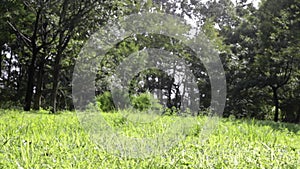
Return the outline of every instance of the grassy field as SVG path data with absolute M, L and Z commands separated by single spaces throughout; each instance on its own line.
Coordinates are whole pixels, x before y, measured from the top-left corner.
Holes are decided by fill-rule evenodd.
M 22 112 L 5 110 L 0 110 L 0 168 L 75 168 L 189 168 L 289 168 L 300 168 L 300 126 L 296 125 L 263 121 L 247 120 L 221 119 L 213 133 L 205 140 L 201 139 L 199 133 L 201 125 L 205 118 L 198 117 L 199 124 L 193 127 L 193 130 L 189 131 L 187 137 L 172 148 L 165 152 L 156 156 L 143 159 L 139 158 L 128 158 L 114 155 L 108 152 L 103 151 L 101 146 L 94 143 L 83 129 L 75 113 L 69 112 L 64 112 L 58 115 L 51 115 L 41 112 L 26 113 Z M 112 114 L 103 114 L 104 117 L 112 127 L 120 129 L 125 135 L 140 137 L 147 136 L 151 137 L 151 133 L 162 132 L 165 130 L 164 125 L 169 123 L 177 117 L 164 117 L 143 126 L 133 125 L 130 121 L 126 121 L 119 113 Z

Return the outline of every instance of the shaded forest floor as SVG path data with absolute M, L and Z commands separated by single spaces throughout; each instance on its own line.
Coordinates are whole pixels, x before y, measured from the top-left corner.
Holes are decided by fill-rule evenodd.
M 29 113 L 7 110 L 0 110 L 0 168 L 296 168 L 300 166 L 300 125 L 281 123 L 276 123 L 268 121 L 221 119 L 207 140 L 200 137 L 199 132 L 207 118 L 198 116 L 196 125 L 186 133 L 186 137 L 173 147 L 162 154 L 144 159 L 138 158 L 128 158 L 114 155 L 110 153 L 103 151 L 103 145 L 98 145 L 93 142 L 83 128 L 74 112 L 63 112 L 57 115 L 50 115 L 43 112 L 35 112 Z M 166 128 L 164 126 L 171 123 L 176 117 L 165 116 L 153 122 L 142 125 L 133 125 L 131 121 L 126 121 L 121 114 L 115 113 L 113 114 L 103 114 L 103 116 L 112 128 L 120 130 L 126 136 L 142 137 L 150 135 L 156 132 L 163 132 Z

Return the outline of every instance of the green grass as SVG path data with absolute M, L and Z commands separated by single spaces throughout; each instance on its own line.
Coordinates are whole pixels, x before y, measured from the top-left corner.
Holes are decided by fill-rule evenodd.
M 199 117 L 195 126 L 187 133 L 187 137 L 172 148 L 162 154 L 144 159 L 138 158 L 128 158 L 114 155 L 108 152 L 103 151 L 103 145 L 98 145 L 93 142 L 80 124 L 76 114 L 71 112 L 64 112 L 58 115 L 50 115 L 42 112 L 34 113 L 29 113 L 5 110 L 0 110 L 0 168 L 93 168 L 231 168 L 300 168 L 300 134 L 300 126 L 289 124 L 264 121 L 246 120 L 221 119 L 213 133 L 206 139 L 201 139 L 199 132 L 206 118 Z M 166 129 L 177 117 L 164 117 L 149 123 L 136 125 L 124 118 L 119 113 L 102 115 L 114 130 L 119 130 L 128 136 L 135 137 L 151 137 L 156 134 L 163 133 Z

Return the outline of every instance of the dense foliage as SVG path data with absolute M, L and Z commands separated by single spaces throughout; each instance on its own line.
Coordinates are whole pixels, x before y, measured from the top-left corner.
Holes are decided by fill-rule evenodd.
M 2 108 L 23 107 L 25 111 L 45 109 L 55 113 L 59 110 L 73 110 L 71 85 L 74 66 L 81 48 L 89 37 L 102 26 L 115 19 L 132 13 L 145 12 L 163 12 L 195 20 L 194 24 L 203 31 L 218 51 L 226 72 L 227 84 L 227 101 L 224 116 L 253 117 L 260 119 L 270 119 L 291 122 L 300 122 L 300 99 L 299 72 L 300 58 L 299 52 L 300 44 L 300 0 L 263 0 L 258 8 L 246 0 L 237 1 L 234 5 L 231 0 L 224 0 L 203 2 L 199 1 L 163 1 L 149 0 L 140 2 L 128 0 L 115 1 L 97 0 L 38 0 L 34 1 L 24 0 L 1 0 L 0 15 L 0 43 L 1 47 L 0 68 L 0 104 Z M 109 82 L 106 78 L 111 75 L 117 64 L 127 56 L 142 49 L 154 47 L 168 51 L 185 59 L 192 65 L 194 74 L 197 80 L 198 89 L 202 92 L 199 106 L 199 110 L 206 110 L 210 105 L 210 81 L 201 62 L 194 57 L 193 51 L 176 39 L 159 35 L 148 35 L 133 35 L 125 39 L 108 52 L 106 59 L 99 71 L 104 67 L 108 70 L 98 72 L 96 92 L 98 96 L 99 105 L 103 111 L 113 110 L 117 108 L 109 98 Z M 146 101 L 144 102 L 141 94 L 146 91 L 153 93 L 165 102 L 165 107 L 178 109 L 194 103 L 180 103 L 184 94 L 179 91 L 181 85 L 188 89 L 189 83 L 177 84 L 172 77 L 163 73 L 156 69 L 152 69 L 141 73 L 134 78 L 131 83 L 130 95 L 140 95 L 141 98 L 133 100 L 135 107 L 142 109 L 147 107 Z M 139 86 L 140 81 L 146 85 Z M 148 56 L 141 56 L 143 60 Z M 169 66 L 174 67 L 172 61 Z

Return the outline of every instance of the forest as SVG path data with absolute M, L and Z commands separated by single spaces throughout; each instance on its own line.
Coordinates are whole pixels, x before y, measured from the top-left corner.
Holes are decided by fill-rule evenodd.
M 300 51 L 300 0 L 121 0 L 0 0 L 0 161 L 0 168 L 194 168 L 296 168 L 300 166 Z M 115 130 L 122 134 L 114 134 Z
M 237 1 L 235 5 L 231 0 L 210 1 L 206 2 L 196 1 L 181 1 L 175 2 L 166 0 L 162 1 L 133 1 L 129 0 L 119 1 L 90 0 L 86 1 L 56 1 L 44 0 L 32 1 L 2 0 L 0 24 L 1 30 L 0 42 L 1 46 L 0 75 L 1 108 L 21 108 L 26 111 L 44 109 L 55 113 L 60 110 L 73 110 L 72 91 L 72 81 L 75 64 L 81 49 L 90 37 L 100 28 L 116 18 L 121 18 L 132 13 L 145 12 L 161 12 L 192 20 L 194 26 L 200 29 L 217 51 L 221 60 L 226 76 L 226 87 L 227 93 L 225 109 L 223 114 L 224 118 L 232 115 L 239 118 L 246 117 L 278 121 L 292 122 L 296 123 L 300 121 L 299 103 L 300 99 L 299 76 L 299 26 L 299 2 L 295 0 L 263 0 L 257 8 L 246 0 Z M 189 63 L 194 67 L 193 71 L 201 98 L 198 109 L 202 111 L 210 107 L 211 92 L 209 92 L 211 85 L 206 71 L 201 61 L 193 58 L 193 51 L 178 40 L 157 35 L 150 36 L 141 34 L 130 36 L 115 45 L 115 49 L 106 54 L 107 62 L 99 66 L 96 81 L 97 85 L 96 92 L 97 96 L 106 94 L 106 105 L 109 101 L 110 91 L 107 76 L 111 75 L 119 62 L 127 55 L 149 48 L 163 49 L 181 57 L 185 59 L 190 58 Z M 169 76 L 158 70 L 153 69 L 139 73 L 131 83 L 131 95 L 149 91 L 154 93 L 155 88 L 162 92 L 156 92 L 156 97 L 165 98 L 165 107 L 174 107 L 178 108 L 183 91 L 179 91 L 179 85 L 187 85 L 176 82 Z M 151 82 L 150 77 L 157 78 L 160 84 Z M 147 85 L 137 88 L 137 83 L 141 81 Z M 112 66 L 106 72 L 100 70 L 104 67 Z M 107 109 L 116 109 L 112 102 Z

